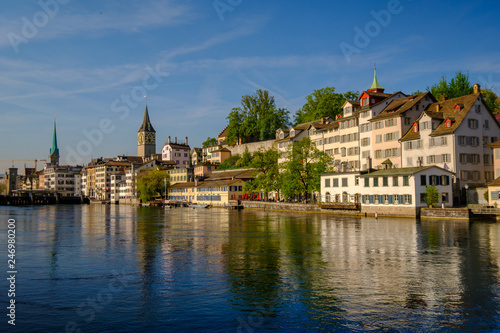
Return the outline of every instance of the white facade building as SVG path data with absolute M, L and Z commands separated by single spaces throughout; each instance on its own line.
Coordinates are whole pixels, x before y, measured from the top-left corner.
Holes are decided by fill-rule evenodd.
M 482 187 L 494 179 L 494 159 L 492 149 L 487 145 L 500 139 L 500 126 L 492 114 L 485 105 L 479 91 L 479 86 L 475 85 L 476 93 L 449 100 L 433 103 L 426 109 L 412 126 L 410 130 L 401 138 L 402 148 L 402 163 L 404 167 L 417 166 L 436 165 L 455 173 L 454 196 L 455 203 L 465 201 L 465 184 L 472 188 Z
M 453 173 L 436 166 L 384 169 L 371 172 L 354 172 L 325 174 L 321 176 L 321 197 L 324 202 L 333 203 L 361 203 L 361 213 L 372 214 L 376 213 L 381 214 L 409 216 L 418 216 L 420 208 L 427 207 L 425 192 L 427 185 L 433 185 L 437 187 L 439 194 L 438 206 L 452 207 L 453 203 L 451 199 L 452 193 Z

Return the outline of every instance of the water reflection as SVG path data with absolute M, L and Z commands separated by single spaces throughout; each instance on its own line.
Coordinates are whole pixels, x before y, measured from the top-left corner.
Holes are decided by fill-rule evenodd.
M 417 222 L 410 219 L 378 219 L 245 211 L 174 209 L 168 210 L 123 206 L 92 205 L 88 206 L 0 207 L 2 219 L 15 218 L 20 221 L 17 239 L 22 250 L 20 265 L 22 287 L 17 297 L 20 303 L 19 316 L 24 318 L 24 326 L 15 327 L 21 332 L 38 331 L 63 331 L 66 323 L 71 322 L 84 332 L 182 331 L 255 332 L 267 330 L 296 331 L 492 331 L 500 329 L 499 302 L 500 225 L 495 223 L 442 221 L 438 220 Z M 106 302 L 98 303 L 91 321 L 80 305 L 94 299 L 116 278 L 116 272 L 127 278 L 122 291 L 113 293 Z

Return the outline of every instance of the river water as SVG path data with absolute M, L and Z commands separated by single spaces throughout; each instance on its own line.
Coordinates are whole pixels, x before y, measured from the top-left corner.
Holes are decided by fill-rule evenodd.
M 260 332 L 269 331 L 292 332 L 500 332 L 500 224 L 487 222 L 435 221 L 416 221 L 412 219 L 380 219 L 252 211 L 231 211 L 220 209 L 164 209 L 106 205 L 60 206 L 0 207 L 1 224 L 0 235 L 2 311 L 1 332 L 152 332 Z M 9 283 L 7 241 L 8 219 L 15 219 L 15 296 L 8 297 Z M 15 326 L 8 323 L 9 301 L 15 299 Z

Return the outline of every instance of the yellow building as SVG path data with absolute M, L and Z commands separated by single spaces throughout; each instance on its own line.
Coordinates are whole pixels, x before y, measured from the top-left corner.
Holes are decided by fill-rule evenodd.
M 168 190 L 169 196 L 169 200 L 211 205 L 214 206 L 223 206 L 228 204 L 230 200 L 242 200 L 244 193 L 244 185 L 246 181 L 253 179 L 254 169 L 237 169 L 239 170 L 216 171 L 211 174 L 205 181 L 185 183 L 177 183 L 170 186 Z

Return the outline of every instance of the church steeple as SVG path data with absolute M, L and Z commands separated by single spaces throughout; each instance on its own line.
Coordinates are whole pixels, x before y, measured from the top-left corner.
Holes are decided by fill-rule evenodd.
M 52 146 L 50 150 L 50 157 L 49 155 L 50 163 L 53 165 L 58 165 L 59 163 L 59 150 L 57 144 L 56 124 L 55 115 L 54 118 L 53 136 L 52 145 Z
M 143 119 L 142 125 L 138 131 L 138 156 L 145 158 L 151 157 L 151 155 L 156 153 L 155 131 L 151 123 L 149 116 L 147 104 L 146 103 Z
M 376 71 L 376 67 L 374 67 L 374 77 L 373 82 L 369 90 L 368 88 L 368 91 L 372 92 L 376 92 L 383 93 L 385 89 L 380 85 L 377 79 Z
M 151 124 L 149 116 L 148 109 L 147 105 L 146 104 L 142 124 L 138 132 L 144 131 L 151 132 L 155 132 L 155 131 Z

